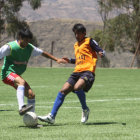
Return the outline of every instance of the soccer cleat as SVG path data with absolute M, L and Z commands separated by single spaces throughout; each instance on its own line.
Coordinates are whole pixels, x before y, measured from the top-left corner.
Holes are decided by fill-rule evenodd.
M 33 108 L 33 105 L 28 105 L 30 106 L 24 105 L 23 105 L 21 110 L 19 110 L 19 114 L 22 115 L 23 115 L 27 112 Z
M 50 112 L 47 116 L 38 116 L 38 119 L 41 121 L 46 122 L 52 124 L 54 124 L 55 120 L 51 114 Z
M 82 116 L 81 121 L 82 123 L 86 123 L 86 122 L 88 119 L 90 111 L 89 109 L 86 109 L 82 111 Z

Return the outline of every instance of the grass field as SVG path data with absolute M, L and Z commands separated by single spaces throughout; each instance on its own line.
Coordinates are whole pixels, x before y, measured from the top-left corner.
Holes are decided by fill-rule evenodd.
M 87 94 L 87 103 L 90 109 L 90 114 L 88 122 L 84 125 L 80 123 L 81 115 L 81 107 L 76 95 L 72 93 L 67 96 L 64 103 L 60 109 L 56 118 L 55 125 L 49 125 L 46 123 L 38 122 L 44 126 L 40 128 L 28 128 L 23 124 L 22 117 L 18 115 L 18 110 L 16 95 L 16 91 L 12 87 L 4 85 L 0 80 L 0 140 L 140 140 L 140 69 L 99 69 L 99 67 L 96 71 L 96 79 L 94 84 L 91 90 Z M 71 73 L 73 69 L 69 68 L 29 68 L 23 76 L 24 78 L 31 86 L 36 95 L 36 111 L 37 115 L 43 115 L 48 114 L 51 110 L 53 103 L 58 92 Z

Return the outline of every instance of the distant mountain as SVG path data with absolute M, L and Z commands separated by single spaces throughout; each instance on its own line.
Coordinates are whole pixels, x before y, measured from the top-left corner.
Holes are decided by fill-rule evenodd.
M 92 22 L 87 22 L 83 20 L 64 19 L 49 19 L 47 20 L 38 21 L 34 22 L 30 22 L 29 25 L 31 30 L 35 36 L 38 42 L 38 47 L 39 47 L 48 52 L 51 53 L 51 50 L 52 42 L 54 42 L 53 53 L 56 56 L 61 58 L 62 57 L 66 56 L 70 58 L 74 58 L 74 51 L 73 46 L 76 40 L 74 35 L 72 31 L 72 28 L 75 23 L 80 23 L 84 24 L 87 30 L 87 36 L 89 36 L 90 32 L 93 30 L 102 28 L 101 24 L 100 26 Z M 46 59 L 39 56 L 40 57 L 36 57 L 30 60 L 29 65 L 32 66 L 48 66 L 50 65 L 50 61 L 48 58 L 46 61 Z M 60 65 L 59 65 L 55 62 L 53 62 L 53 66 L 59 67 Z M 68 65 L 61 65 L 63 66 L 73 66 L 70 64 L 66 64 Z
M 98 7 L 97 0 L 44 0 L 41 7 L 35 11 L 31 8 L 27 2 L 24 3 L 22 8 L 20 12 L 22 18 L 25 18 L 29 24 L 31 30 L 35 36 L 37 40 L 38 44 L 37 46 L 50 53 L 51 53 L 51 50 L 52 42 L 54 42 L 53 54 L 57 57 L 62 58 L 60 57 L 66 56 L 70 58 L 74 58 L 73 45 L 76 40 L 72 31 L 72 28 L 75 23 L 81 23 L 85 25 L 87 29 L 87 36 L 89 36 L 91 31 L 96 29 L 100 29 L 102 28 L 102 24 L 99 13 L 98 12 Z M 133 56 L 130 52 L 120 53 L 120 49 L 118 54 L 118 52 L 107 52 L 106 56 L 110 63 L 110 67 L 129 67 L 130 63 L 131 59 L 132 61 Z M 50 59 L 45 59 L 40 56 L 34 58 L 29 61 L 29 66 L 36 66 L 49 67 L 50 65 Z M 8 38 L 4 35 L 3 34 L 2 39 L 6 37 L 6 38 L 1 44 L 1 45 L 5 44 L 5 43 L 13 40 L 13 38 Z M 69 67 L 73 66 L 71 64 L 63 65 L 59 65 L 55 62 L 53 62 L 53 66 L 58 67 L 62 67 L 66 66 Z M 101 61 L 99 58 L 98 65 L 98 66 L 102 65 Z
M 96 22 L 100 22 L 101 20 L 101 18 L 98 12 L 98 5 L 97 0 L 43 0 L 40 8 L 34 11 L 27 2 L 24 2 L 22 9 L 20 11 L 21 16 L 27 20 L 27 21 L 31 21 L 46 20 L 51 18 L 70 19 L 80 19 L 88 21 Z
M 64 57 L 74 58 L 74 51 L 73 46 L 76 40 L 72 31 L 72 28 L 75 23 L 81 23 L 85 25 L 87 29 L 87 36 L 89 36 L 91 31 L 96 29 L 100 29 L 103 27 L 100 25 L 98 25 L 92 22 L 87 22 L 83 20 L 63 19 L 50 19 L 46 20 L 31 22 L 29 24 L 31 30 L 35 36 L 37 40 L 38 44 L 37 46 L 50 53 L 51 53 L 51 50 L 52 42 L 54 42 L 53 49 L 53 53 L 55 56 L 60 58 L 66 56 Z M 121 48 L 119 51 L 120 52 L 106 52 L 106 56 L 109 61 L 109 66 L 112 67 L 129 67 L 134 54 L 133 54 L 129 52 L 121 52 Z M 38 57 L 31 58 L 29 62 L 29 66 L 42 67 L 49 67 L 51 62 L 50 59 L 47 59 L 40 56 L 36 56 Z M 13 38 L 7 38 L 5 34 L 5 36 L 3 34 L 2 39 L 3 40 L 4 39 L 0 45 L 2 46 L 3 45 L 8 42 L 13 40 Z M 53 62 L 53 67 L 71 67 L 75 65 L 69 64 L 63 65 L 59 65 L 55 62 Z M 100 58 L 99 58 L 97 67 L 98 66 L 102 66 L 104 64 L 104 66 L 108 65 L 108 63 L 106 64 L 107 63 L 102 63 Z M 137 66 L 136 62 L 133 66 Z M 0 62 L 0 66 L 2 64 L 1 60 Z

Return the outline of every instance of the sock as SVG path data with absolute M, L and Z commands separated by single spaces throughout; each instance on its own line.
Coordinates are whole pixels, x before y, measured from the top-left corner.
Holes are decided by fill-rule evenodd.
M 76 92 L 78 99 L 79 97 L 79 100 L 81 104 L 83 110 L 87 109 L 88 108 L 86 104 L 86 96 L 84 91 L 82 90 L 78 91 L 74 91 L 75 94 Z
M 33 105 L 33 108 L 29 111 L 31 112 L 35 112 L 35 99 L 27 99 L 28 105 Z
M 17 87 L 17 98 L 19 107 L 19 111 L 21 109 L 24 104 L 24 93 L 25 87 L 21 85 Z
M 65 96 L 65 95 L 60 92 L 59 92 L 57 96 L 52 109 L 51 114 L 53 117 L 54 119 L 56 115 L 58 110 L 63 103 Z

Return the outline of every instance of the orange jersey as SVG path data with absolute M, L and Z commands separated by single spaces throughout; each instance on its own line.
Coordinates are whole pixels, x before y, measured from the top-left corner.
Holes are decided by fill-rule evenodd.
M 77 72 L 90 71 L 94 73 L 95 71 L 96 66 L 97 56 L 96 52 L 90 47 L 90 38 L 85 38 L 84 41 L 83 41 L 80 43 L 76 42 L 74 46 L 75 53 L 76 63 L 75 62 L 76 66 L 74 72 Z

